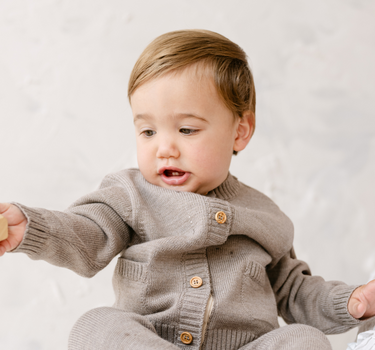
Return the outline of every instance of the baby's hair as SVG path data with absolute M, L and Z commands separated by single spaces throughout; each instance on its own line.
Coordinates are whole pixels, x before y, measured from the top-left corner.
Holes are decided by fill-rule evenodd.
M 256 96 L 253 77 L 249 67 L 246 54 L 239 46 L 220 34 L 206 30 L 180 30 L 163 34 L 152 41 L 143 52 L 135 64 L 130 77 L 128 87 L 128 96 L 129 100 L 134 91 L 142 84 L 163 74 L 185 68 L 193 64 L 202 64 L 212 72 L 215 86 L 219 95 L 228 109 L 232 111 L 234 116 L 242 117 L 243 112 L 251 110 L 252 116 L 253 133 L 255 126 L 255 118 Z

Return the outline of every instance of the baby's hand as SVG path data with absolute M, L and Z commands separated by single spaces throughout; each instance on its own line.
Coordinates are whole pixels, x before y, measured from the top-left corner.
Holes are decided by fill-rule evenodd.
M 5 252 L 15 249 L 21 242 L 23 238 L 26 228 L 27 223 L 27 219 L 22 212 L 17 206 L 7 203 L 0 203 L 0 214 L 7 220 L 8 224 L 8 237 L 4 240 L 0 242 L 0 256 L 4 255 Z
M 360 319 L 358 318 L 365 319 L 371 317 L 375 315 L 375 279 L 365 285 L 361 286 L 354 291 L 351 296 L 348 302 L 348 310 L 351 315 L 355 318 Z

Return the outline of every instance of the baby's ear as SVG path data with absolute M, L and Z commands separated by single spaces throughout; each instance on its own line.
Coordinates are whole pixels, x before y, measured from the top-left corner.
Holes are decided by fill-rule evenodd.
M 253 134 L 254 128 L 254 113 L 249 110 L 244 112 L 243 113 L 241 118 L 240 116 L 239 121 L 238 121 L 236 137 L 234 141 L 234 143 L 233 150 L 238 152 L 242 150 L 246 147 L 250 140 Z

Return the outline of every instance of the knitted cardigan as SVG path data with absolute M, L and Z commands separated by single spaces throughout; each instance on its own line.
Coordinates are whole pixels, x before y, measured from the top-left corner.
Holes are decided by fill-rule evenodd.
M 113 280 L 116 299 L 114 307 L 147 316 L 160 336 L 183 349 L 198 349 L 204 335 L 203 349 L 237 348 L 278 327 L 278 314 L 288 323 L 301 323 L 313 326 L 328 334 L 344 332 L 360 323 L 348 313 L 347 302 L 355 287 L 336 281 L 326 282 L 321 277 L 311 276 L 308 264 L 296 259 L 293 249 L 293 224 L 268 197 L 240 182 L 230 174 L 224 182 L 205 196 L 188 192 L 180 192 L 159 187 L 148 183 L 137 169 L 128 169 L 106 176 L 98 190 L 79 199 L 64 212 L 51 211 L 17 204 L 28 218 L 27 230 L 22 243 L 15 251 L 27 253 L 31 259 L 42 259 L 55 265 L 68 268 L 83 276 L 92 277 L 119 254 Z M 213 307 L 205 333 L 201 334 L 209 295 L 213 297 Z M 180 341 L 181 332 L 190 332 L 194 340 L 189 346 Z M 204 283 L 198 288 L 193 288 L 189 281 L 197 275 Z M 225 212 L 225 222 L 219 223 L 216 212 Z

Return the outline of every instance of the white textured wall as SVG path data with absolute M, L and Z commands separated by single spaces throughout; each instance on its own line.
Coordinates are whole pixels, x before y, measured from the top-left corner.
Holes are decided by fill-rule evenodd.
M 154 37 L 168 31 L 187 28 L 203 28 L 217 31 L 241 45 L 248 54 L 255 78 L 258 100 L 256 133 L 248 148 L 233 160 L 232 173 L 241 180 L 271 196 L 294 222 L 296 231 L 295 243 L 297 255 L 309 263 L 313 272 L 327 279 L 339 279 L 351 284 L 364 283 L 375 270 L 375 68 L 375 0 L 275 0 L 249 1 L 154 0 L 140 1 L 108 0 L 0 0 L 0 201 L 18 201 L 27 205 L 62 210 L 80 196 L 95 189 L 106 173 L 136 164 L 131 115 L 126 96 L 127 82 L 132 66 L 143 49 Z M 8 254 L 0 260 L 0 350 L 66 350 L 68 331 L 80 315 L 94 307 L 112 304 L 114 299 L 111 287 L 112 264 L 89 281 L 67 270 L 56 268 L 43 262 L 35 262 L 20 254 Z M 344 349 L 356 334 L 353 330 L 349 335 L 331 336 L 335 350 Z

